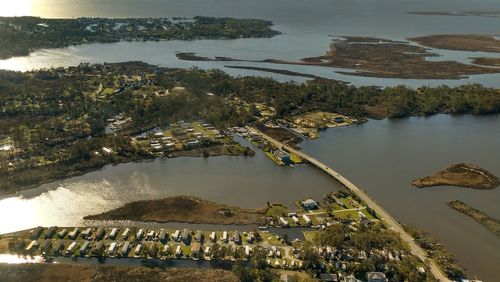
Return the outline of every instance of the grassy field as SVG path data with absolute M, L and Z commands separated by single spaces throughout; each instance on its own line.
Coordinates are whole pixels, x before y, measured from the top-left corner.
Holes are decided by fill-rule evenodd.
M 99 220 L 130 220 L 139 221 L 170 222 L 200 223 L 209 224 L 258 224 L 264 222 L 267 208 L 251 210 L 238 208 L 204 200 L 195 197 L 183 196 L 176 196 L 158 200 L 140 201 L 128 203 L 116 209 L 96 215 L 89 215 L 84 219 Z

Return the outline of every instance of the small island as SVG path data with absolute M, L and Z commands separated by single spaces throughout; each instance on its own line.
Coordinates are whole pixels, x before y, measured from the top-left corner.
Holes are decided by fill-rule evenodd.
M 221 204 L 194 197 L 186 196 L 176 196 L 157 200 L 147 200 L 128 203 L 118 208 L 96 215 L 87 216 L 83 219 L 94 220 L 127 220 L 151 222 L 175 222 L 205 224 L 226 224 L 224 225 L 236 224 L 240 225 L 247 224 L 257 224 L 264 221 L 267 208 L 251 210 Z
M 463 202 L 458 200 L 448 202 L 448 206 L 464 214 L 469 216 L 482 225 L 492 232 L 498 237 L 500 237 L 500 219 L 493 218 L 482 212 L 469 206 Z
M 445 169 L 439 171 L 433 175 L 418 179 L 413 181 L 411 184 L 419 188 L 438 186 L 456 186 L 468 188 L 486 190 L 495 188 L 500 184 L 500 180 L 493 174 L 473 164 L 462 163 L 454 164 Z

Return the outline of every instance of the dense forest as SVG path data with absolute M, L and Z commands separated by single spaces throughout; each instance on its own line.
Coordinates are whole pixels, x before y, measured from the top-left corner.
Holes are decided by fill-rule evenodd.
M 87 43 L 104 43 L 117 42 L 121 40 L 134 41 L 179 40 L 210 39 L 227 39 L 261 37 L 271 37 L 280 33 L 271 29 L 272 23 L 264 20 L 205 17 L 198 16 L 192 19 L 176 18 L 172 19 L 162 18 L 132 18 L 118 19 L 96 18 L 58 19 L 48 19 L 36 17 L 0 17 L 0 58 L 8 58 L 14 56 L 24 56 L 36 49 L 47 48 L 58 48 Z

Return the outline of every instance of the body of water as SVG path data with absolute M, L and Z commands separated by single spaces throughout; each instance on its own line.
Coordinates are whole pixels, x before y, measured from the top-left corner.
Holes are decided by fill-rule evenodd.
M 227 64 L 256 66 L 250 63 L 194 62 L 179 61 L 175 56 L 175 52 L 195 52 L 203 56 L 224 56 L 256 60 L 269 58 L 292 60 L 323 54 L 329 47 L 331 35 L 349 35 L 372 36 L 397 40 L 422 35 L 452 33 L 499 34 L 500 19 L 491 17 L 430 16 L 408 15 L 406 11 L 487 11 L 500 10 L 500 0 L 314 0 L 310 1 L 294 0 L 183 0 L 21 0 L 0 9 L 1 16 L 30 15 L 46 17 L 120 17 L 225 16 L 244 18 L 250 17 L 271 20 L 283 34 L 270 39 L 245 39 L 222 41 L 123 42 L 112 44 L 94 44 L 38 51 L 29 56 L 0 61 L 0 68 L 25 71 L 35 68 L 76 65 L 82 62 L 96 63 L 135 60 L 171 67 L 220 68 L 234 75 L 268 75 L 280 80 L 302 79 L 269 73 L 223 68 Z M 458 199 L 495 217 L 500 218 L 500 190 L 482 191 L 450 187 L 416 189 L 409 184 L 412 180 L 432 173 L 454 162 L 472 162 L 500 176 L 500 116 L 481 117 L 440 115 L 435 117 L 372 121 L 367 124 L 325 131 L 319 139 L 302 143 L 304 150 L 337 169 L 362 188 L 402 223 L 415 225 L 436 235 L 455 254 L 470 273 L 485 281 L 498 281 L 500 258 L 500 240 L 476 222 L 446 206 L 446 202 Z M 2 233 L 43 225 L 80 225 L 85 215 L 98 213 L 134 200 L 151 199 L 175 195 L 192 195 L 223 203 L 248 207 L 259 207 L 272 200 L 291 205 L 294 200 L 309 196 L 319 200 L 325 192 L 336 190 L 338 185 L 313 168 L 303 165 L 294 169 L 276 166 L 258 151 L 254 158 L 235 157 L 160 159 L 151 162 L 122 164 L 77 177 L 48 184 L 0 199 L 0 214 L 0 229 Z M 461 80 L 413 80 L 368 78 L 337 74 L 333 68 L 258 64 L 264 67 L 285 69 L 348 81 L 356 85 L 423 85 L 479 83 L 489 86 L 500 86 L 500 75 L 480 75 Z M 496 58 L 498 54 L 446 51 L 440 50 L 441 58 L 468 62 L 468 57 L 487 55 Z
M 364 125 L 339 128 L 322 132 L 319 139 L 302 143 L 303 150 L 329 165 L 364 190 L 401 223 L 414 225 L 435 235 L 442 241 L 467 269 L 469 274 L 476 274 L 485 281 L 494 281 L 498 280 L 499 270 L 492 266 L 500 264 L 500 240 L 491 232 L 467 216 L 462 214 L 447 206 L 447 201 L 460 200 L 496 218 L 500 218 L 500 189 L 488 190 L 477 190 L 455 187 L 434 187 L 423 189 L 414 188 L 411 184 L 412 180 L 431 174 L 453 163 L 464 162 L 474 163 L 500 177 L 500 115 L 483 117 L 438 115 L 430 118 L 419 117 L 406 119 L 371 121 Z
M 84 62 L 97 63 L 139 60 L 158 65 L 183 68 L 195 66 L 203 69 L 218 68 L 234 75 L 252 75 L 269 76 L 281 81 L 295 80 L 301 83 L 307 79 L 258 71 L 225 68 L 225 65 L 256 66 L 294 71 L 351 82 L 356 85 L 370 85 L 389 86 L 403 84 L 415 87 L 425 85 L 458 85 L 470 83 L 480 83 L 487 86 L 500 87 L 500 74 L 476 75 L 460 80 L 434 80 L 375 78 L 360 77 L 336 73 L 347 69 L 312 66 L 278 65 L 243 62 L 195 62 L 177 60 L 175 52 L 195 52 L 202 56 L 222 56 L 254 60 L 270 59 L 295 60 L 324 54 L 329 48 L 332 35 L 344 35 L 373 36 L 396 40 L 423 35 L 449 33 L 467 33 L 498 34 L 499 18 L 489 17 L 427 16 L 406 14 L 407 11 L 451 10 L 500 10 L 500 2 L 489 0 L 474 1 L 456 0 L 437 1 L 427 0 L 420 1 L 398 0 L 316 0 L 312 1 L 292 0 L 255 1 L 233 0 L 190 0 L 186 1 L 164 0 L 110 0 L 106 1 L 94 0 L 23 0 L 19 3 L 29 2 L 31 6 L 24 4 L 0 11 L 0 16 L 29 15 L 60 18 L 77 17 L 163 17 L 183 16 L 190 17 L 198 15 L 213 16 L 226 16 L 242 18 L 259 18 L 273 21 L 276 29 L 284 33 L 271 39 L 257 39 L 145 42 L 123 42 L 111 44 L 94 44 L 47 50 L 39 50 L 29 56 L 0 60 L 0 68 L 23 71 L 54 66 L 71 66 Z M 433 50 L 443 56 L 431 60 L 455 60 L 468 63 L 470 57 L 484 56 L 499 57 L 499 53 L 465 52 Z

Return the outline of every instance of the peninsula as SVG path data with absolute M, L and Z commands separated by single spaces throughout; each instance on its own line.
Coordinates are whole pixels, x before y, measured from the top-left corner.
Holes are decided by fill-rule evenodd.
M 175 222 L 205 224 L 255 224 L 264 223 L 264 218 L 267 208 L 252 210 L 229 206 L 194 197 L 184 196 L 175 196 L 158 200 L 153 200 L 139 201 L 128 203 L 118 208 L 96 215 L 87 216 L 83 219 L 96 220 L 126 220 L 152 222 Z
M 500 180 L 495 175 L 475 165 L 466 163 L 457 163 L 459 164 L 454 164 L 430 176 L 415 180 L 411 183 L 418 188 L 437 186 L 456 186 L 468 188 L 486 190 L 495 188 L 500 184 Z
M 87 18 L 65 19 L 53 19 L 34 17 L 0 17 L 0 58 L 6 59 L 15 56 L 25 56 L 37 49 L 50 48 L 58 48 L 89 43 L 109 43 L 121 41 L 148 41 L 171 40 L 220 39 L 253 38 L 263 38 L 275 36 L 280 32 L 271 29 L 272 22 L 255 19 L 243 19 L 204 17 L 199 16 L 192 18 Z
M 408 38 L 408 40 L 414 41 L 424 46 L 441 49 L 464 51 L 472 51 L 495 52 L 500 52 L 500 41 L 496 37 L 487 35 L 467 34 L 438 34 L 436 35 Z
M 79 175 L 102 168 L 107 165 L 165 157 L 239 155 L 250 156 L 254 154 L 250 148 L 241 146 L 233 137 L 234 133 L 248 125 L 252 125 L 282 141 L 296 145 L 305 134 L 310 138 L 316 136 L 317 129 L 362 121 L 369 117 L 385 117 L 398 118 L 419 115 L 427 116 L 438 113 L 475 114 L 491 114 L 500 112 L 500 93 L 498 89 L 475 85 L 466 85 L 452 88 L 445 86 L 413 89 L 404 86 L 390 87 L 356 87 L 343 82 L 318 78 L 302 84 L 282 83 L 272 79 L 257 77 L 233 77 L 219 70 L 173 69 L 135 62 L 106 64 L 82 64 L 77 67 L 45 69 L 27 72 L 0 71 L 0 88 L 3 94 L 0 105 L 0 194 L 10 193 L 56 180 Z

